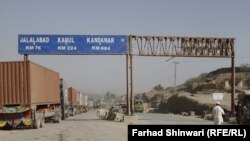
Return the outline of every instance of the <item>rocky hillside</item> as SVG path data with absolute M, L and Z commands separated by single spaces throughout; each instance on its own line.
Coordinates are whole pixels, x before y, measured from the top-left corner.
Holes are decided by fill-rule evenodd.
M 212 93 L 217 92 L 223 93 L 223 100 L 220 101 L 222 106 L 228 113 L 231 109 L 231 92 L 230 94 L 231 86 L 231 68 L 222 68 L 206 74 L 202 74 L 196 78 L 192 78 L 187 81 L 182 85 L 178 86 L 178 94 L 174 95 L 171 89 L 165 93 L 169 93 L 168 97 L 161 99 L 161 103 L 159 107 L 159 112 L 164 113 L 169 113 L 180 114 L 193 112 L 197 115 L 202 115 L 205 111 L 210 112 L 216 101 L 214 101 Z M 245 90 L 250 88 L 250 68 L 241 68 L 237 67 L 235 76 L 236 78 L 236 90 Z M 237 91 L 234 98 L 237 99 Z
M 182 86 L 182 90 L 193 93 L 201 92 L 206 93 L 206 92 L 209 93 L 217 91 L 224 92 L 230 92 L 231 88 L 231 68 L 222 68 L 211 72 L 207 74 L 202 74 L 199 76 L 195 78 L 192 78 L 185 82 Z M 235 70 L 236 70 L 235 79 L 236 89 L 240 90 L 245 89 L 250 89 L 250 68 L 246 67 L 242 68 L 240 67 L 236 67 Z

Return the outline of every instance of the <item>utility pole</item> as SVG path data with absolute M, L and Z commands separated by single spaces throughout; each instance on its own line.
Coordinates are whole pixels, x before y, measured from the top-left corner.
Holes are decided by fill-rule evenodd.
M 175 66 L 174 67 L 175 72 L 174 75 L 174 94 L 177 94 L 176 81 L 177 71 L 176 67 L 179 62 L 175 61 L 173 62 Z

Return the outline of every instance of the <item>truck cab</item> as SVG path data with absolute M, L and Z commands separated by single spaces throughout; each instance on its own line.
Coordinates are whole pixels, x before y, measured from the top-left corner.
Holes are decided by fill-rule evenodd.
M 136 100 L 134 104 L 134 112 L 138 112 L 143 113 L 144 111 L 144 102 L 141 100 Z

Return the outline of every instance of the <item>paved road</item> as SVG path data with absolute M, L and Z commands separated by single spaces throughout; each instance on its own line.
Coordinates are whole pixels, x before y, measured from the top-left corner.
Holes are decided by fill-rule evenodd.
M 89 111 L 89 112 L 77 115 L 59 123 L 60 124 L 54 123 L 47 123 L 44 128 L 36 129 L 0 130 L 0 141 L 127 141 L 127 124 L 123 122 L 118 122 L 103 120 L 99 119 L 96 114 L 96 110 Z M 136 114 L 138 120 L 137 124 L 212 124 L 212 122 L 198 118 L 192 117 L 186 117 L 178 115 L 164 114 L 144 113 Z

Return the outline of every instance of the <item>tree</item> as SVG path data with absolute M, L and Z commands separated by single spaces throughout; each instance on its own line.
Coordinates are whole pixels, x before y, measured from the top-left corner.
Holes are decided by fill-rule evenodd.
M 144 102 L 148 103 L 149 101 L 148 95 L 147 97 L 145 92 L 144 94 L 143 92 L 142 98 Z
M 240 67 L 245 68 L 250 68 L 250 64 L 248 63 L 246 64 L 241 64 Z
M 116 95 L 115 94 L 111 94 L 110 97 L 114 99 L 116 98 Z
M 104 97 L 105 100 L 109 100 L 110 98 L 110 92 L 108 91 Z
M 116 97 L 116 95 L 111 93 L 108 91 L 104 97 L 105 100 L 108 101 L 112 99 L 115 99 Z
M 157 91 L 161 91 L 165 89 L 159 84 L 158 85 L 153 88 L 153 89 Z
M 241 64 L 240 67 L 241 67 L 243 72 L 245 72 L 245 75 L 247 79 L 248 77 L 250 68 L 250 64 L 246 63 L 248 64 Z M 250 80 L 247 80 L 247 84 L 249 81 Z
M 196 83 L 194 82 L 199 83 L 200 83 L 204 81 L 205 80 L 203 80 L 205 76 L 206 78 L 207 73 L 202 73 L 197 77 L 193 77 L 188 79 L 184 84 L 185 85 L 187 89 L 193 89 L 193 83 Z

